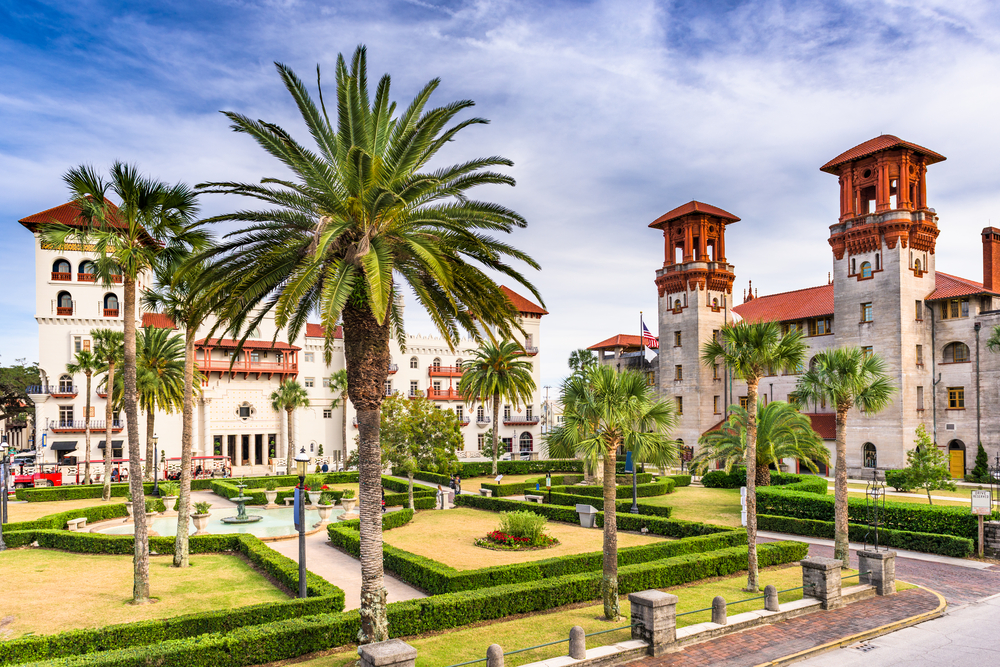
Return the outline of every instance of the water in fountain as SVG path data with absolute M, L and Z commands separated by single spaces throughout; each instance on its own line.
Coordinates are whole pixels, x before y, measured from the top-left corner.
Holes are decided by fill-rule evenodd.
M 237 503 L 237 516 L 222 517 L 223 522 L 231 524 L 239 524 L 252 523 L 260 521 L 264 518 L 259 515 L 247 515 L 245 506 L 246 502 L 253 498 L 244 495 L 243 490 L 246 486 L 242 481 L 236 485 L 239 490 L 240 495 L 231 499 Z

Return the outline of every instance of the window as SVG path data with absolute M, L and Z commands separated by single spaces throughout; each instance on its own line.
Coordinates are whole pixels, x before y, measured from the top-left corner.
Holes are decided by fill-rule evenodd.
M 314 387 L 315 382 L 315 378 L 311 377 L 307 377 L 305 378 L 304 379 L 304 385 L 306 388 L 310 388 Z
M 943 303 L 941 308 L 942 312 L 941 319 L 948 319 L 962 317 L 968 317 L 969 313 L 969 298 L 963 298 L 961 299 L 953 299 Z
M 82 336 L 73 336 L 74 348 L 74 352 L 79 352 L 83 349 L 82 346 Z
M 71 393 L 73 390 L 73 381 L 71 376 L 65 374 L 60 376 L 58 385 L 60 393 Z
M 78 280 L 88 282 L 94 282 L 94 278 L 95 266 L 93 262 L 88 260 L 85 260 L 80 263 L 78 270 Z
M 924 410 L 924 395 L 923 386 L 916 386 L 917 406 L 917 410 L 920 411 Z
M 416 356 L 410 358 L 409 365 L 410 369 L 417 369 L 418 367 L 418 360 Z
M 861 322 L 865 323 L 869 323 L 873 321 L 872 316 L 872 302 L 861 303 Z
M 948 387 L 948 409 L 965 409 L 964 400 L 964 387 Z
M 70 263 L 64 259 L 59 259 L 54 262 L 52 270 L 52 280 L 71 280 L 71 271 L 72 271 Z
M 325 409 L 321 412 L 323 413 L 323 418 L 328 418 L 326 419 L 332 418 L 332 410 L 330 409 Z
M 713 380 L 719 380 L 720 378 L 720 373 L 719 364 L 715 363 L 717 364 L 713 364 Z
M 508 420 L 511 416 L 511 406 L 509 405 L 504 405 L 503 408 L 503 418 Z
M 249 404 L 244 402 L 243 404 L 238 407 L 238 416 L 242 419 L 249 419 L 252 414 L 252 408 Z
M 464 420 L 464 406 L 460 405 L 456 405 L 458 406 L 455 406 L 455 413 L 459 420 Z
M 419 391 L 418 386 L 418 381 L 410 381 L 409 392 L 409 396 L 413 397 L 417 395 Z
M 69 292 L 63 291 L 58 293 L 56 301 L 57 301 L 57 315 L 73 315 L 73 301 Z
M 74 408 L 71 406 L 59 406 L 59 422 L 61 426 L 71 426 L 74 418 Z
M 919 321 L 923 320 L 923 307 L 922 301 L 916 299 L 915 304 L 915 320 Z
M 323 378 L 322 379 L 322 386 L 325 387 L 330 387 L 330 379 L 329 377 L 325 377 Z
M 487 421 L 483 405 L 477 406 L 476 415 L 477 422 L 482 423 Z
M 533 406 L 531 405 L 527 405 L 525 409 L 525 416 L 529 419 L 533 417 Z
M 914 270 L 917 274 L 921 273 L 921 263 L 920 259 L 916 259 L 914 262 Z
M 433 382 L 432 386 L 435 393 L 437 393 L 441 391 L 441 380 L 437 380 Z
M 969 316 L 969 299 L 962 299 L 960 303 L 961 315 L 964 318 Z
M 961 342 L 954 342 L 945 346 L 943 353 L 943 363 L 968 363 L 970 360 L 970 352 L 968 346 Z
M 439 358 L 434 358 L 432 362 L 432 368 L 436 371 L 440 370 L 441 366 L 441 359 Z
M 922 345 L 915 345 L 916 355 L 916 364 L 919 366 L 923 366 L 923 352 Z
M 315 361 L 315 353 L 313 352 L 305 352 L 304 355 L 304 361 L 308 363 L 311 363 Z
M 820 318 L 813 320 L 809 320 L 809 335 L 813 336 L 820 335 L 824 335 L 832 333 L 832 318 Z M 794 330 L 794 324 L 789 330 Z
M 675 299 L 673 309 L 675 312 L 679 312 L 682 308 L 680 299 Z
M 479 450 L 483 450 L 485 446 L 485 434 L 479 433 L 477 436 L 477 446 Z
M 739 404 L 741 408 L 745 410 L 748 409 L 749 402 L 747 396 L 743 396 L 739 397 Z
M 864 358 L 867 358 L 873 356 L 873 346 L 862 346 L 861 349 Z
M 683 374 L 682 365 L 675 365 L 675 380 L 683 380 Z
M 877 467 L 877 451 L 875 445 L 869 442 L 864 444 L 862 450 L 863 467 L 873 469 Z
M 651 371 L 646 373 L 647 385 L 651 387 L 655 386 L 655 373 Z
M 253 363 L 259 363 L 260 361 L 260 352 L 258 351 L 251 351 L 250 354 L 250 361 Z
M 718 341 L 719 334 L 719 330 L 713 330 L 712 335 L 712 340 L 714 341 Z
M 875 258 L 875 269 L 876 271 L 881 270 L 880 263 L 880 255 L 876 253 Z
M 525 350 L 533 348 L 533 335 L 529 334 L 528 333 L 525 337 Z
M 384 396 L 391 396 L 393 392 L 392 384 L 391 380 L 387 379 L 384 383 Z
M 119 301 L 117 296 L 113 293 L 107 293 L 104 298 L 104 317 L 117 317 L 119 309 Z
M 866 261 L 861 264 L 861 272 L 860 277 L 863 279 L 872 278 L 872 265 Z
M 851 272 L 850 270 L 851 275 L 857 274 L 856 259 L 852 258 L 851 263 Z
M 681 331 L 675 331 L 674 334 L 674 346 L 677 347 L 681 347 L 682 334 Z
M 713 397 L 713 408 L 714 414 L 721 414 L 720 405 L 721 403 L 720 396 L 717 395 Z
M 677 414 L 679 415 L 683 415 L 683 398 L 680 396 L 676 396 L 675 398 Z

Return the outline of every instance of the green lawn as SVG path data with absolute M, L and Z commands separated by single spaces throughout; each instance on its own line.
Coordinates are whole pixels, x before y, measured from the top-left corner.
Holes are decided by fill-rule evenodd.
M 973 488 L 984 490 L 990 489 L 989 485 L 982 485 L 977 487 L 959 487 L 957 491 L 943 490 L 938 490 L 930 492 L 932 496 L 940 496 L 964 500 L 966 505 L 969 506 L 971 494 L 970 493 Z M 887 495 L 887 500 L 898 500 L 905 501 L 906 498 L 921 498 L 926 504 L 926 491 L 919 491 L 907 492 L 908 496 Z M 864 492 L 866 488 L 866 484 L 852 483 L 848 483 L 849 492 L 857 491 Z M 886 485 L 886 492 L 898 493 L 891 486 Z M 832 494 L 833 488 L 832 480 L 828 488 Z
M 640 499 L 642 503 L 673 507 L 672 518 L 736 527 L 740 526 L 740 489 L 709 489 L 698 486 L 679 487 L 674 493 L 667 495 Z
M 925 490 L 917 493 L 912 493 L 905 496 L 895 495 L 886 495 L 885 500 L 888 502 L 896 502 L 911 503 L 927 505 L 928 499 Z M 959 506 L 970 507 L 971 502 L 969 492 L 965 492 L 964 500 L 942 500 L 934 499 L 932 504 L 935 506 Z M 858 488 L 850 488 L 854 485 L 849 485 L 848 493 L 850 498 L 864 498 L 866 492 L 864 487 Z M 946 491 L 932 491 L 931 496 L 945 495 L 951 497 L 955 497 L 955 493 Z M 835 492 L 832 486 L 828 488 L 830 496 Z M 892 490 L 887 487 L 887 491 Z
M 482 476 L 484 477 L 466 478 L 462 478 L 462 488 L 463 492 L 470 492 L 478 494 L 482 483 L 487 483 L 491 484 L 495 483 L 495 476 Z M 507 484 L 523 482 L 529 479 L 538 479 L 540 476 L 544 478 L 544 474 L 535 473 L 533 474 L 520 474 L 504 475 L 500 484 Z M 545 486 L 543 481 L 542 486 Z

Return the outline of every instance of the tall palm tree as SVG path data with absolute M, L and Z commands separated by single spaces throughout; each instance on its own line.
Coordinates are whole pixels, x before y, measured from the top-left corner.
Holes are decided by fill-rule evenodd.
M 113 387 L 115 382 L 116 368 L 122 361 L 124 350 L 124 336 L 122 332 L 109 329 L 97 329 L 91 331 L 94 355 L 102 365 L 101 372 L 106 374 L 104 383 L 107 395 L 105 417 L 104 479 L 102 497 L 104 501 L 109 501 L 111 496 L 112 444 L 112 434 L 114 407 L 113 394 L 108 388 Z
M 532 374 L 532 365 L 520 344 L 512 341 L 504 341 L 497 344 L 487 343 L 475 352 L 475 357 L 462 363 L 462 376 L 458 385 L 458 391 L 470 406 L 477 401 L 490 403 L 492 408 L 492 448 L 493 458 L 492 473 L 495 477 L 498 472 L 499 438 L 499 417 L 501 401 L 505 401 L 515 407 L 522 403 L 531 403 L 536 387 Z
M 819 352 L 810 363 L 810 369 L 800 377 L 793 395 L 799 403 L 829 401 L 836 411 L 835 511 L 835 557 L 842 560 L 845 567 L 849 566 L 847 465 L 846 460 L 846 433 L 848 413 L 852 407 L 867 415 L 879 413 L 889 405 L 895 390 L 886 372 L 886 363 L 877 354 L 866 354 L 860 347 L 846 347 Z
M 538 269 L 531 257 L 490 235 L 527 225 L 522 217 L 501 205 L 471 199 L 468 191 L 479 185 L 513 185 L 513 179 L 491 169 L 513 164 L 503 157 L 476 158 L 455 166 L 427 167 L 440 149 L 466 127 L 487 122 L 478 118 L 452 121 L 473 102 L 463 101 L 428 109 L 428 102 L 439 81 L 427 84 L 401 114 L 390 100 L 390 78 L 386 74 L 369 97 L 365 47 L 359 46 L 350 64 L 338 56 L 336 125 L 327 114 L 321 91 L 318 106 L 291 69 L 277 64 L 281 78 L 298 107 L 316 148 L 307 150 L 279 126 L 227 112 L 235 130 L 249 135 L 281 163 L 281 178 L 264 178 L 261 184 L 208 183 L 203 190 L 252 197 L 266 203 L 267 210 L 233 212 L 210 220 L 248 223 L 207 256 L 211 262 L 206 281 L 224 281 L 231 292 L 227 313 L 233 317 L 228 331 L 248 333 L 273 306 L 277 325 L 288 330 L 288 339 L 295 340 L 311 313 L 320 312 L 326 337 L 326 360 L 331 359 L 334 325 L 342 320 L 349 396 L 358 414 L 362 584 L 360 643 L 382 641 L 389 636 L 382 559 L 379 411 L 390 364 L 389 337 L 405 344 L 399 282 L 407 284 L 453 349 L 463 330 L 478 341 L 486 337 L 513 338 L 519 312 L 483 268 L 521 284 L 541 301 L 536 289 L 507 262 L 512 258 Z
M 286 446 L 286 469 L 289 475 L 294 468 L 293 461 L 295 450 L 295 433 L 293 413 L 295 409 L 302 407 L 308 407 L 310 403 L 305 388 L 294 379 L 289 378 L 280 384 L 277 390 L 273 391 L 270 397 L 273 409 L 278 412 L 285 411 L 287 415 L 287 430 L 288 436 Z
M 579 373 L 584 371 L 597 363 L 597 358 L 593 351 L 586 349 L 578 349 L 571 352 L 568 361 L 568 365 L 572 373 Z
M 1000 325 L 996 325 L 992 330 L 990 335 L 985 344 L 989 351 L 995 353 L 1000 352 Z
M 93 374 L 99 372 L 103 365 L 100 359 L 90 350 L 81 350 L 76 353 L 74 360 L 67 364 L 66 371 L 72 375 L 83 373 L 86 378 L 86 398 L 84 418 L 85 424 L 85 459 L 84 484 L 91 484 L 90 466 L 91 454 L 91 429 L 90 431 L 92 379 Z
M 329 382 L 330 390 L 334 393 L 335 397 L 331 403 L 331 409 L 341 408 L 342 416 L 342 464 L 346 471 L 346 463 L 348 456 L 347 423 L 348 378 L 346 369 L 342 369 L 333 373 L 330 377 Z
M 719 364 L 729 367 L 736 378 L 746 381 L 748 407 L 745 463 L 747 471 L 747 490 L 748 578 L 747 590 L 755 592 L 759 589 L 756 541 L 757 530 L 756 511 L 756 462 L 758 387 L 760 378 L 779 369 L 788 372 L 795 372 L 801 365 L 805 356 L 806 348 L 800 331 L 792 330 L 782 336 L 777 322 L 763 322 L 751 323 L 741 321 L 722 326 L 717 337 L 706 342 L 702 347 L 702 363 L 709 367 Z
M 556 456 L 569 457 L 579 453 L 592 467 L 603 460 L 603 498 L 604 502 L 602 595 L 605 617 L 612 621 L 620 616 L 617 575 L 616 458 L 619 447 L 631 452 L 636 460 L 677 461 L 677 442 L 669 439 L 669 432 L 678 423 L 673 403 L 658 400 L 643 375 L 634 371 L 617 372 L 610 366 L 595 366 L 580 374 L 571 375 L 561 386 L 564 424 L 555 428 L 548 438 L 549 450 Z
M 220 284 L 208 290 L 194 289 L 194 283 L 203 267 L 198 266 L 192 267 L 181 277 L 176 278 L 175 266 L 167 266 L 160 270 L 156 287 L 145 292 L 143 296 L 143 306 L 166 315 L 176 324 L 184 327 L 184 367 L 182 413 L 182 447 L 180 489 L 177 507 L 178 513 L 178 525 L 175 541 L 173 566 L 186 568 L 189 564 L 189 522 L 191 503 L 191 485 L 194 415 L 194 396 L 196 378 L 200 387 L 201 374 L 195 367 L 195 341 L 197 331 L 214 309 Z
M 130 490 L 134 499 L 143 498 L 138 431 L 138 398 L 136 357 L 137 283 L 160 263 L 170 261 L 202 246 L 206 235 L 192 224 L 197 211 L 196 196 L 186 185 L 177 184 L 173 186 L 142 176 L 134 166 L 116 162 L 111 167 L 109 181 L 105 181 L 91 166 L 81 166 L 70 170 L 64 177 L 79 210 L 82 227 L 72 227 L 56 224 L 43 226 L 42 237 L 58 246 L 70 241 L 95 246 L 95 275 L 108 287 L 120 275 L 124 293 L 124 355 L 123 362 L 124 392 L 123 401 L 128 438 L 130 474 Z M 149 550 L 147 529 L 144 520 L 135 523 L 133 604 L 145 604 L 149 598 Z M 106 197 L 109 192 L 120 200 L 117 206 Z
M 792 405 L 783 401 L 773 401 L 767 404 L 757 403 L 756 486 L 770 486 L 770 465 L 780 466 L 782 459 L 793 458 L 803 462 L 812 472 L 818 472 L 817 462 L 828 464 L 829 453 L 820 436 L 812 429 L 810 419 L 801 413 Z M 729 408 L 729 417 L 721 427 L 702 436 L 698 442 L 703 446 L 691 463 L 691 469 L 702 473 L 715 461 L 724 461 L 724 469 L 728 472 L 735 466 L 745 461 L 749 414 L 747 410 L 735 405 Z

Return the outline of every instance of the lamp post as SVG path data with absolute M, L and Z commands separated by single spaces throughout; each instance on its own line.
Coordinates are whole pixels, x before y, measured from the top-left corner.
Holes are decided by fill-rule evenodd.
M 159 452 L 158 447 L 158 436 L 154 433 L 153 437 L 154 455 L 154 480 L 153 495 L 159 496 L 158 483 L 158 456 Z
M 299 598 L 306 598 L 306 566 L 305 537 L 305 512 L 304 481 L 309 461 L 309 457 L 304 446 L 300 450 L 294 458 L 299 479 L 299 485 L 296 491 L 295 511 L 297 516 L 299 548 Z
M 2 504 L 0 504 L 0 551 L 4 551 L 6 547 L 3 536 L 3 525 L 7 520 L 8 482 L 8 475 L 10 474 L 8 462 L 8 444 L 7 437 L 5 434 L 0 441 L 0 494 L 2 494 Z

